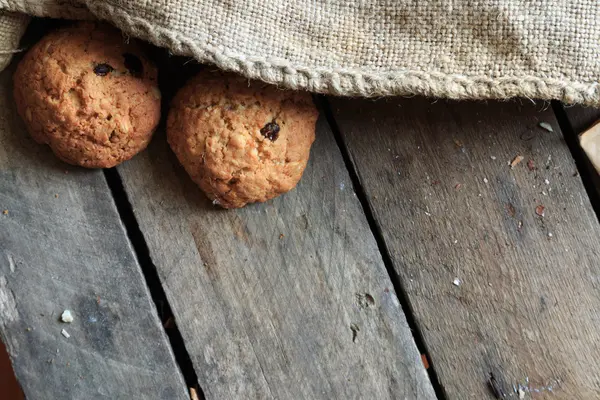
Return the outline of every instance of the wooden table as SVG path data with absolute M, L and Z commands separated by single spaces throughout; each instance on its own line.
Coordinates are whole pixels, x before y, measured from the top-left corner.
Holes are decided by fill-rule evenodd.
M 577 146 L 576 134 L 599 117 L 600 112 L 526 100 L 503 102 L 458 102 L 423 99 L 354 100 L 317 97 L 321 113 L 309 165 L 297 189 L 273 201 L 227 212 L 213 206 L 191 182 L 168 147 L 161 127 L 148 150 L 113 170 L 85 170 L 60 163 L 46 147 L 33 143 L 16 114 L 11 93 L 12 68 L 0 74 L 0 261 L 0 331 L 26 399 L 187 399 L 191 391 L 208 399 L 591 399 L 600 397 L 600 227 L 594 208 L 599 211 L 597 177 Z M 72 310 L 74 321 L 68 325 L 59 320 L 64 309 Z M 538 126 L 541 121 L 550 125 L 552 132 Z

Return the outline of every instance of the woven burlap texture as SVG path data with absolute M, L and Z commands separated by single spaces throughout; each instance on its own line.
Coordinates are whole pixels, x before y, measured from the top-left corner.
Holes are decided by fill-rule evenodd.
M 279 0 L 84 0 L 80 3 L 48 0 L 40 2 L 18 0 L 0 4 L 1 8 L 38 15 L 69 15 L 87 9 L 98 18 L 109 20 L 128 34 L 170 49 L 173 53 L 192 57 L 244 75 L 286 87 L 336 95 L 373 97 L 392 95 L 420 95 L 461 99 L 472 99 L 524 97 L 534 99 L 558 99 L 568 103 L 600 105 L 600 0 Z
M 21 51 L 18 47 L 20 39 L 23 34 L 24 33 L 30 18 L 25 14 L 2 11 L 0 11 L 0 70 L 3 70 L 10 62 L 13 55 Z

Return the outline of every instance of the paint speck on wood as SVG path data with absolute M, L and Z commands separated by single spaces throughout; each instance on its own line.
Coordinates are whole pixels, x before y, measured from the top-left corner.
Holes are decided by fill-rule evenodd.
M 545 206 L 543 205 L 539 205 L 535 207 L 535 212 L 538 216 L 543 217 L 545 216 Z

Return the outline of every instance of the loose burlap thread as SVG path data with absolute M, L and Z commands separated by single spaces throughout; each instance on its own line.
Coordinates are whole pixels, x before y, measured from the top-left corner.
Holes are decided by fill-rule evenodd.
M 600 2 L 596 0 L 329 0 L 128 0 L 37 1 L 16 0 L 0 3 L 1 9 L 33 15 L 87 19 L 90 15 L 109 21 L 130 35 L 169 49 L 176 54 L 190 56 L 200 61 L 284 87 L 336 95 L 371 97 L 394 95 L 421 95 L 459 99 L 506 99 L 514 97 L 549 100 L 556 99 L 566 102 L 596 106 L 600 104 Z

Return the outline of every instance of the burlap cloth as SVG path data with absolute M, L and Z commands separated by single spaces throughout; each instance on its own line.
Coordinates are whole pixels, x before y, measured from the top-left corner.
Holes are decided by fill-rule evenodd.
M 77 19 L 93 17 L 108 20 L 128 34 L 170 49 L 174 54 L 187 55 L 219 67 L 282 86 L 338 95 L 356 96 L 421 95 L 465 99 L 525 97 L 535 99 L 558 99 L 568 103 L 600 105 L 600 0 L 108 0 L 84 0 L 80 2 L 59 0 L 0 0 L 0 9 L 23 14 Z M 27 18 L 6 11 L 0 18 L 0 55 L 6 60 L 16 48 Z

